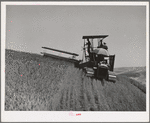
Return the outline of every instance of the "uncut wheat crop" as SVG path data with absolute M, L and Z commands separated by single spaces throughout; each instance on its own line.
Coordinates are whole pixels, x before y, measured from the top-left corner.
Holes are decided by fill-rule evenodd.
M 6 50 L 5 71 L 5 110 L 8 111 L 146 111 L 146 94 L 139 89 L 130 82 L 128 82 L 128 79 L 121 77 L 117 77 L 117 82 L 115 83 L 109 82 L 105 80 L 101 81 L 87 77 L 85 75 L 82 69 L 75 68 L 73 64 L 69 62 L 48 57 L 44 57 L 39 55 L 21 52 L 10 50 Z

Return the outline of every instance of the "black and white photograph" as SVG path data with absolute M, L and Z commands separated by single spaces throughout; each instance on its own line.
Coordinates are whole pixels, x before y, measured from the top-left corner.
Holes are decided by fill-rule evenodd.
M 143 2 L 73 2 L 40 2 L 3 2 L 2 7 L 3 14 L 1 15 L 2 19 L 1 60 L 1 79 L 2 99 L 1 103 L 3 112 L 2 111 L 3 121 L 40 121 L 65 121 L 120 121 L 137 121 L 144 122 L 149 121 L 149 31 L 149 2 Z M 118 118 L 113 118 L 113 115 Z M 135 114 L 136 118 L 133 115 Z

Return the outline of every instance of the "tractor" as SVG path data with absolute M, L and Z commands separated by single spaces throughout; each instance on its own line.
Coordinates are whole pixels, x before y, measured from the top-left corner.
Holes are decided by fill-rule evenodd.
M 114 67 L 114 65 L 115 55 L 110 55 L 108 51 L 108 47 L 105 44 L 107 43 L 103 42 L 104 37 L 105 38 L 109 36 L 107 35 L 98 35 L 94 36 L 83 36 L 82 39 L 84 39 L 83 52 L 83 54 L 81 62 L 79 64 L 79 68 L 82 68 L 86 75 L 86 76 L 94 78 L 101 80 L 105 79 L 105 80 L 109 81 L 116 82 L 116 77 L 114 71 L 113 73 Z M 96 40 L 98 41 L 97 46 L 94 46 Z
M 108 48 L 103 41 L 104 38 L 108 37 L 108 35 L 98 35 L 94 36 L 83 36 L 82 39 L 84 39 L 83 49 L 83 53 L 82 60 L 78 60 L 77 61 L 76 56 L 80 56 L 78 54 L 52 48 L 46 47 L 41 47 L 46 50 L 51 51 L 51 53 L 44 52 L 40 52 L 45 56 L 56 58 L 61 60 L 65 60 L 74 63 L 75 67 L 80 68 L 78 69 L 83 69 L 84 73 L 85 71 L 86 76 L 102 80 L 104 79 L 108 81 L 112 81 L 114 82 L 116 81 L 116 77 L 113 71 L 114 67 L 114 65 L 115 55 L 109 55 Z M 58 52 L 64 55 L 61 56 L 59 55 L 55 55 L 54 52 Z M 98 43 L 96 46 L 94 46 L 96 39 Z

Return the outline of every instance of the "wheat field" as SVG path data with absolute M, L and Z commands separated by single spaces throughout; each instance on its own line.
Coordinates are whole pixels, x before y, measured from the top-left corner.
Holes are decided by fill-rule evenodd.
M 35 54 L 21 52 L 10 50 L 6 50 L 5 71 L 5 110 L 8 111 L 146 111 L 146 93 L 145 93 L 131 83 L 128 79 L 118 76 L 116 83 L 109 82 L 104 80 L 102 81 L 97 80 L 86 77 L 82 70 L 74 67 L 72 63 L 66 61 L 55 59 L 49 57 L 45 57 Z

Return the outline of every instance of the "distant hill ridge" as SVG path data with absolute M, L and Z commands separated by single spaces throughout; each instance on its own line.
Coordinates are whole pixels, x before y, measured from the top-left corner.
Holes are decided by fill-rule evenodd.
M 125 73 L 123 72 L 135 71 L 137 72 L 140 71 L 138 72 L 142 71 L 146 71 L 146 66 L 142 66 L 144 67 L 124 67 L 114 68 L 114 71 L 117 73 L 115 74 Z
M 142 67 L 129 67 L 115 68 L 115 73 L 118 75 L 120 75 L 128 77 L 137 81 L 140 82 L 140 83 L 145 85 L 146 83 L 146 66 Z

